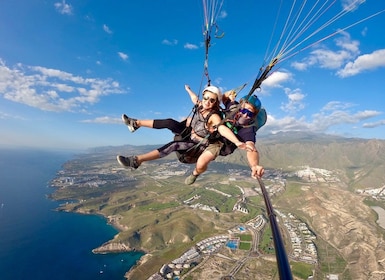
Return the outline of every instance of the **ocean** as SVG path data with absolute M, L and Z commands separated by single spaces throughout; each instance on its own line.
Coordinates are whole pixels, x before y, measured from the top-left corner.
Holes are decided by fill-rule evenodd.
M 59 152 L 21 149 L 17 150 L 11 149 L 5 150 L 0 148 L 0 279 L 5 280 L 31 279 L 46 280 L 66 280 L 107 279 L 111 280 L 124 279 L 124 274 L 144 255 L 140 252 L 134 252 L 114 254 L 93 254 L 91 250 L 111 239 L 118 232 L 114 228 L 107 224 L 103 217 L 54 211 L 59 202 L 49 200 L 46 196 L 55 190 L 49 187 L 49 181 L 54 178 L 64 162 L 70 159 L 72 155 L 67 152 Z

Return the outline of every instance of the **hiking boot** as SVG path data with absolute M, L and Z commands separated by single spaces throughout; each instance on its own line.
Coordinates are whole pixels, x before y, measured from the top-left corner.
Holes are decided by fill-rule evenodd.
M 130 167 L 136 169 L 140 166 L 140 165 L 136 156 L 125 157 L 123 156 L 118 155 L 117 158 L 117 162 L 118 160 L 119 164 L 125 167 Z
M 188 176 L 185 180 L 185 184 L 188 185 L 190 185 L 194 183 L 199 175 L 194 175 L 192 172 L 192 174 Z
M 138 120 L 131 118 L 130 119 L 127 115 L 123 114 L 122 117 L 122 119 L 127 126 L 128 128 L 132 133 L 136 131 L 139 127 L 138 125 L 137 127 L 136 121 Z

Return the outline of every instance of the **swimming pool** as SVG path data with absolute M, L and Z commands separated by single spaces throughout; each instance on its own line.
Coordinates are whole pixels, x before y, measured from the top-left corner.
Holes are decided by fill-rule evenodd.
M 246 230 L 245 227 L 239 226 L 238 228 L 239 232 L 240 230 L 241 232 Z
M 230 240 L 226 242 L 226 246 L 231 249 L 237 249 L 238 247 L 238 241 L 236 240 Z

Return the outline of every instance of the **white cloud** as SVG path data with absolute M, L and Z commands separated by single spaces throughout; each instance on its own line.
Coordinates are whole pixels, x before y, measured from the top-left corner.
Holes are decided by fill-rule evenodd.
M 341 1 L 343 9 L 344 10 L 349 11 L 353 11 L 357 9 L 359 6 L 365 2 L 367 1 L 365 0 L 343 0 Z
M 345 62 L 359 54 L 359 41 L 352 41 L 348 33 L 344 32 L 342 37 L 335 40 L 337 46 L 341 48 L 340 50 L 333 51 L 329 49 L 319 49 L 311 52 L 310 60 L 313 60 L 314 64 L 319 64 L 320 68 L 335 69 L 340 68 Z
M 338 101 L 330 101 L 320 110 L 323 111 L 331 111 L 340 110 L 344 110 L 348 108 L 354 107 L 355 105 L 351 103 L 342 102 Z
M 382 114 L 381 112 L 372 110 L 363 110 L 365 111 L 360 111 L 355 114 L 355 116 L 358 120 L 362 120 L 378 116 Z
M 298 62 L 299 61 L 295 61 L 291 63 L 291 66 L 295 69 L 300 70 L 298 71 L 303 71 L 307 69 L 309 65 L 306 61 Z
M 348 51 L 352 56 L 358 55 L 360 52 L 359 48 L 359 44 L 360 44 L 358 40 L 352 40 L 350 34 L 344 31 L 340 33 L 342 36 L 335 39 L 335 41 L 336 45 L 340 47 L 344 50 Z
M 103 25 L 103 29 L 106 33 L 111 34 L 112 34 L 112 32 L 109 27 L 105 24 Z
M 118 52 L 119 57 L 123 60 L 125 61 L 129 58 L 128 55 L 122 52 Z
M 224 78 L 218 77 L 217 76 L 214 80 L 214 85 L 218 86 L 219 85 L 222 83 L 223 79 Z M 222 87 L 220 87 L 221 91 L 223 92 L 226 90 Z
M 184 46 L 185 49 L 192 49 L 190 50 L 194 49 L 198 49 L 198 46 L 190 43 L 186 43 Z
M 98 117 L 94 119 L 90 119 L 81 121 L 83 123 L 94 123 L 111 124 L 121 124 L 122 122 L 123 121 L 119 118 L 113 118 L 108 116 L 104 116 L 102 117 Z
M 354 105 L 350 103 L 345 103 L 337 101 L 330 102 L 323 107 L 320 112 L 312 115 L 310 120 L 306 119 L 305 116 L 286 116 L 282 118 L 276 118 L 269 113 L 265 131 L 271 131 L 272 133 L 292 131 L 304 131 L 326 133 L 336 126 L 343 125 L 355 125 L 359 124 L 363 121 L 382 115 L 382 112 L 372 110 L 352 111 Z M 304 96 L 300 93 L 298 94 L 294 91 L 289 91 L 288 97 L 290 101 L 288 103 L 295 106 L 295 102 L 302 102 Z M 362 124 L 362 127 L 367 128 L 372 128 L 385 125 L 385 119 L 377 122 L 367 123 Z
M 292 63 L 291 66 L 298 70 L 302 71 L 305 70 L 311 66 L 319 66 L 320 68 L 333 69 L 338 69 L 342 67 L 345 63 L 354 58 L 360 53 L 359 46 L 359 41 L 351 39 L 350 34 L 346 32 L 342 32 L 339 34 L 343 35 L 334 40 L 335 44 L 339 49 L 336 50 L 332 50 L 324 46 L 322 46 L 310 52 L 310 55 L 301 61 Z
M 309 125 L 303 117 L 299 118 L 291 116 L 285 116 L 284 118 L 278 119 L 271 115 L 268 115 L 268 119 L 266 123 L 266 128 L 272 132 L 274 134 L 281 131 L 281 132 L 296 131 L 308 131 L 310 130 Z
M 368 29 L 367 27 L 363 27 L 365 28 L 361 31 L 361 35 L 364 37 L 367 35 Z
M 73 11 L 73 9 L 71 5 L 66 3 L 66 1 L 64 0 L 62 2 L 58 2 L 54 3 L 54 6 L 55 8 L 59 13 L 68 15 L 72 15 Z
M 291 79 L 291 74 L 287 72 L 279 71 L 275 71 L 263 81 L 263 85 L 265 86 L 272 87 L 280 87 L 282 83 L 283 83 Z
M 175 39 L 173 40 L 164 39 L 162 42 L 163 46 L 164 45 L 174 46 L 178 44 L 178 40 Z
M 10 117 L 9 114 L 5 113 L 0 111 L 0 119 L 8 119 Z
M 1 112 L 0 110 L 0 119 L 9 119 L 7 120 L 12 119 L 20 120 L 24 120 L 26 119 L 17 115 L 12 115 L 5 112 Z
M 365 128 L 375 128 L 381 126 L 385 126 L 385 120 L 380 120 L 380 121 L 369 123 L 364 123 L 363 126 Z
M 220 12 L 219 17 L 221 19 L 223 19 L 227 17 L 228 16 L 227 12 L 223 10 L 223 11 Z
M 99 102 L 101 97 L 113 94 L 123 93 L 124 92 L 120 87 L 118 82 L 108 79 L 86 78 L 74 75 L 70 73 L 55 69 L 51 69 L 39 66 L 27 66 L 19 64 L 12 68 L 7 67 L 4 62 L 0 58 L 0 93 L 5 99 L 40 109 L 44 111 L 79 111 L 84 110 L 87 106 Z
M 313 131 L 318 131 L 322 132 L 327 130 L 328 128 L 338 124 L 355 123 L 354 119 L 352 115 L 345 111 L 333 111 L 328 114 L 324 113 L 318 113 L 313 115 L 313 121 L 311 125 Z
M 288 88 L 285 88 L 285 92 L 288 98 L 288 102 L 286 104 L 282 104 L 281 106 L 281 110 L 292 114 L 301 110 L 305 107 L 303 100 L 305 96 L 301 91 L 299 88 L 292 90 Z
M 381 49 L 373 52 L 369 54 L 365 54 L 358 57 L 352 62 L 347 63 L 344 68 L 339 71 L 338 71 L 337 75 L 341 77 L 345 77 L 352 76 L 356 75 L 364 71 L 371 70 L 382 67 L 385 67 L 385 49 Z
M 337 52 L 335 51 L 324 49 L 320 49 L 312 52 L 310 57 L 309 64 L 312 65 L 318 64 L 321 68 L 332 69 L 336 69 L 342 66 L 345 60 L 351 57 L 350 56 L 348 52 L 343 50 Z
M 322 113 L 318 113 L 314 115 L 313 114 L 312 130 L 319 131 L 323 132 L 333 126 L 343 124 L 355 124 L 360 122 L 366 119 L 377 116 L 381 114 L 381 112 L 375 111 L 359 111 L 355 113 L 352 113 L 348 111 L 337 110 L 331 112 L 328 114 Z

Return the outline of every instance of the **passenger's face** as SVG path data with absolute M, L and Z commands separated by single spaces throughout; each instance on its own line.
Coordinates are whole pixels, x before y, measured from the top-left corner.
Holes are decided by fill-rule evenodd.
M 216 102 L 217 100 L 217 95 L 213 93 L 206 91 L 205 93 L 204 91 L 203 99 L 202 101 L 204 105 L 208 108 L 212 108 Z

